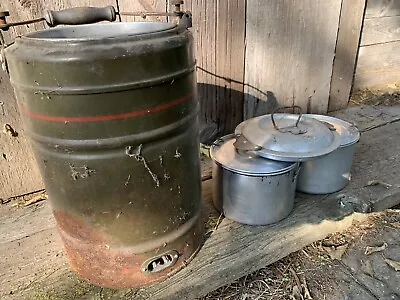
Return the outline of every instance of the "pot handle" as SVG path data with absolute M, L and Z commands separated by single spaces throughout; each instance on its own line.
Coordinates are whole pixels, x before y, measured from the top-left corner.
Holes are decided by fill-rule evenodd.
M 50 27 L 54 27 L 58 25 L 74 25 L 87 24 L 99 22 L 104 21 L 108 21 L 112 22 L 116 20 L 116 16 L 117 14 L 113 6 L 102 7 L 104 8 L 94 7 L 79 7 L 66 9 L 58 11 L 49 10 L 45 11 L 44 18 L 47 23 Z
M 279 107 L 275 109 L 274 110 L 271 115 L 271 120 L 275 129 L 279 131 L 283 131 L 277 125 L 274 118 L 274 114 L 275 114 L 285 109 L 293 109 L 293 114 L 295 109 L 298 109 L 299 113 L 299 116 L 296 122 L 294 127 L 297 127 L 299 123 L 302 116 L 302 110 L 300 106 L 296 106 L 297 105 L 293 106 Z M 284 132 L 286 132 L 285 130 Z
M 236 139 L 233 145 L 238 152 L 241 153 L 247 152 L 250 151 L 258 151 L 262 149 L 263 148 L 259 146 L 252 143 L 246 139 L 243 135 L 239 134 L 237 136 L 236 134 Z

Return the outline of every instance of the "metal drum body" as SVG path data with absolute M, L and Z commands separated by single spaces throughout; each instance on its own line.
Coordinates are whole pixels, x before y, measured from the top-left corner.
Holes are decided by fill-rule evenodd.
M 164 279 L 184 266 L 197 251 L 203 237 L 200 216 L 201 181 L 200 176 L 196 86 L 192 36 L 188 31 L 166 23 L 117 23 L 73 26 L 36 32 L 16 40 L 6 53 L 9 70 L 25 129 L 30 137 L 52 206 L 58 229 L 64 243 L 71 267 L 83 278 L 97 285 L 116 288 L 144 286 Z

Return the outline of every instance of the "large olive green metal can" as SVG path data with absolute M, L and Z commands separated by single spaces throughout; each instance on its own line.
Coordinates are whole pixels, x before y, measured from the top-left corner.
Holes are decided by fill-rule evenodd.
M 35 32 L 19 38 L 5 51 L 10 76 L 26 131 L 30 138 L 71 267 L 83 278 L 96 285 L 117 288 L 144 286 L 164 279 L 185 266 L 199 248 L 203 235 L 200 214 L 201 189 L 198 130 L 198 103 L 196 95 L 195 64 L 192 36 L 189 31 L 173 24 L 157 22 L 118 23 L 72 26 Z

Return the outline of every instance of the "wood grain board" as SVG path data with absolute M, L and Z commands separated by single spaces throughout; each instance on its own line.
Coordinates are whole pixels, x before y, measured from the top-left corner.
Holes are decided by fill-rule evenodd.
M 198 92 L 201 105 L 201 112 L 200 117 L 203 128 L 216 123 L 219 135 L 231 133 L 234 129 L 243 119 L 243 97 L 245 29 L 246 0 L 217 1 L 195 0 L 186 1 L 185 9 L 193 12 L 193 26 L 192 30 L 196 43 Z
M 366 11 L 365 18 L 375 18 L 393 16 L 400 16 L 400 2 L 397 0 L 367 0 L 367 6 Z
M 224 218 L 218 227 L 206 240 L 201 250 L 187 267 L 167 280 L 149 288 L 137 290 L 108 290 L 90 285 L 79 279 L 69 270 L 59 237 L 56 231 L 48 202 L 43 202 L 29 207 L 19 208 L 13 207 L 11 203 L 0 206 L 0 280 L 0 298 L 5 299 L 180 299 L 194 299 L 257 269 L 268 265 L 314 241 L 324 238 L 328 234 L 348 228 L 359 214 L 391 207 L 400 202 L 399 170 L 400 156 L 400 106 L 390 107 L 361 106 L 338 112 L 334 115 L 356 123 L 363 132 L 357 148 L 352 174 L 352 181 L 343 191 L 329 195 L 314 196 L 298 193 L 295 208 L 289 217 L 278 223 L 268 226 L 245 226 Z M 203 185 L 204 217 L 219 217 L 211 205 L 211 181 L 206 181 Z M 381 180 L 393 186 L 389 188 L 381 186 L 366 186 L 369 180 Z
M 395 16 L 391 17 L 387 17 L 367 19 L 364 20 L 364 24 L 361 42 L 361 46 L 366 46 L 376 44 L 386 43 L 400 40 L 400 16 Z
M 16 105 L 12 87 L 9 83 L 9 79 L 5 72 L 0 71 L 0 161 L 0 198 L 7 198 L 11 196 L 25 193 L 35 191 L 42 188 L 41 176 L 37 167 L 36 162 L 25 134 L 18 110 Z M 4 130 L 5 123 L 9 125 L 15 130 L 18 135 L 14 137 Z
M 274 1 L 254 0 L 248 2 L 246 20 L 245 93 L 245 104 L 244 115 L 245 119 L 270 112 L 278 104 L 282 106 L 295 104 L 302 107 L 304 112 L 322 113 L 327 111 L 332 70 L 341 5 L 341 1 L 335 0 L 308 0 L 300 1 L 290 0 Z
M 353 83 L 353 79 L 355 70 L 360 38 L 366 0 L 343 0 L 341 9 L 339 27 L 334 60 L 330 89 L 329 102 L 328 110 L 332 111 L 345 108 L 348 103 Z
M 361 45 L 359 52 L 357 66 L 354 79 L 354 90 L 367 89 L 377 89 L 391 91 L 400 89 L 400 61 L 398 48 L 400 44 L 400 1 L 394 0 L 368 0 L 365 14 L 365 18 L 362 32 Z
M 400 41 L 360 47 L 354 82 L 354 89 L 356 90 L 368 88 L 371 89 L 380 89 L 384 90 L 400 88 L 400 58 L 399 53 Z

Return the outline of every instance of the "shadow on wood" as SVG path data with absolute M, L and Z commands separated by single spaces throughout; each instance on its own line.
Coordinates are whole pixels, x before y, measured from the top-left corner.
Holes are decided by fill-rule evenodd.
M 200 141 L 204 144 L 210 144 L 217 138 L 227 134 L 233 133 L 235 128 L 243 119 L 243 114 L 233 109 L 229 107 L 229 102 L 232 99 L 236 99 L 243 102 L 244 97 L 246 97 L 250 108 L 250 102 L 254 116 L 270 113 L 277 107 L 278 103 L 277 99 L 272 91 L 266 91 L 264 92 L 252 86 L 249 87 L 258 91 L 258 93 L 263 95 L 264 99 L 258 98 L 252 95 L 243 93 L 243 92 L 231 89 L 226 86 L 219 86 L 202 83 L 198 83 L 198 96 L 201 107 L 206 110 L 212 105 L 219 113 L 210 118 L 204 113 L 201 114 L 201 120 Z M 234 80 L 213 74 L 213 75 L 232 83 Z M 215 94 L 216 98 L 206 97 L 211 93 Z M 247 86 L 242 82 L 236 82 L 243 86 Z M 211 73 L 201 68 L 198 68 L 205 72 Z M 228 122 L 233 120 L 237 120 L 234 122 Z M 240 117 L 236 115 L 241 114 Z

